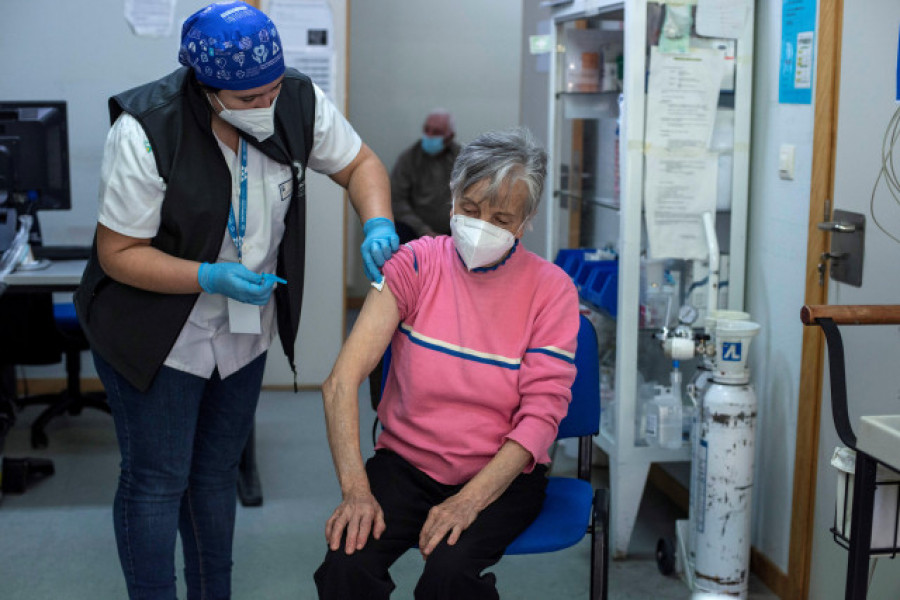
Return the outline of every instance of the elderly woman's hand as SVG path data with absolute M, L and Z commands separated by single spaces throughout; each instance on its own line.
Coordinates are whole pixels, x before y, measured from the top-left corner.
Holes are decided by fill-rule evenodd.
M 364 547 L 370 533 L 376 539 L 380 538 L 386 527 L 383 512 L 379 504 L 369 490 L 364 492 L 350 493 L 345 495 L 343 500 L 326 523 L 326 540 L 331 550 L 335 551 L 339 549 L 342 535 L 346 529 L 345 551 L 348 555 Z
M 447 543 L 452 546 L 457 542 L 462 532 L 474 522 L 480 512 L 479 504 L 462 493 L 458 493 L 442 503 L 431 508 L 426 521 L 421 530 L 419 540 L 420 553 L 427 559 L 435 548 L 448 533 Z

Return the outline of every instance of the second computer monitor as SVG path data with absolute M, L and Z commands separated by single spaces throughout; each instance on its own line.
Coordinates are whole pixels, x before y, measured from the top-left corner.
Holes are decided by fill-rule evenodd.
M 33 214 L 38 210 L 67 210 L 71 208 L 66 102 L 62 101 L 0 101 L 0 208 L 14 208 L 20 214 Z

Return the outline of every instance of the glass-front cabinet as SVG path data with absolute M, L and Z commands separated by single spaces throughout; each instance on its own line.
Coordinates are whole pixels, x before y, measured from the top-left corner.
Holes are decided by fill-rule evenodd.
M 611 516 L 614 555 L 624 557 L 651 463 L 683 463 L 690 460 L 689 431 L 693 408 L 685 388 L 697 371 L 698 360 L 683 342 L 664 346 L 664 339 L 680 336 L 686 339 L 702 331 L 708 309 L 743 309 L 746 245 L 753 23 L 752 3 L 739 15 L 697 15 L 696 2 L 664 4 L 645 0 L 618 2 L 577 0 L 553 3 L 550 109 L 550 171 L 547 188 L 548 255 L 569 272 L 579 289 L 583 310 L 595 324 L 601 345 L 601 431 L 595 442 L 610 458 Z

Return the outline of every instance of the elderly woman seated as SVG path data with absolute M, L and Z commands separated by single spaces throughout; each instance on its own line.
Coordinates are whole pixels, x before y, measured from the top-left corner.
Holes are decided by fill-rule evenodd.
M 327 431 L 343 499 L 325 525 L 329 550 L 315 577 L 320 599 L 388 599 L 394 586 L 387 569 L 402 553 L 417 546 L 426 561 L 415 591 L 415 599 L 465 599 L 498 598 L 494 575 L 483 571 L 499 561 L 506 547 L 538 516 L 544 497 L 549 448 L 566 413 L 575 372 L 573 361 L 579 324 L 577 292 L 564 271 L 527 250 L 518 242 L 538 206 L 546 170 L 546 155 L 525 130 L 486 133 L 460 151 L 451 176 L 451 236 L 425 237 L 408 243 L 384 265 L 384 289 L 371 291 L 323 389 Z M 383 428 L 373 457 L 363 464 L 359 440 L 358 388 L 390 343 L 393 358 L 378 412 Z

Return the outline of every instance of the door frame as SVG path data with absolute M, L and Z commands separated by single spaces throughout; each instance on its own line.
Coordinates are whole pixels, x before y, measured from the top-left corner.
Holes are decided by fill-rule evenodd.
M 827 269 L 821 282 L 818 269 L 821 254 L 828 251 L 831 235 L 817 228 L 818 223 L 829 220 L 833 206 L 834 180 L 842 40 L 843 0 L 819 0 L 819 12 L 813 146 L 806 267 L 805 304 L 827 304 L 829 279 Z M 818 327 L 803 327 L 802 341 L 789 553 L 788 567 L 789 599 L 806 600 L 809 594 L 813 541 L 822 393 L 824 370 L 824 336 Z

